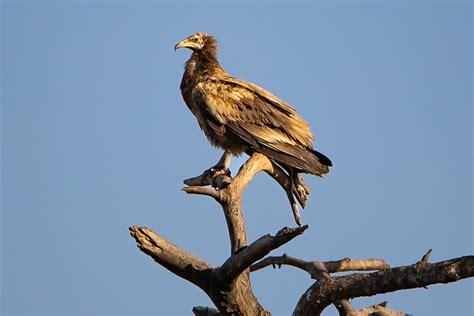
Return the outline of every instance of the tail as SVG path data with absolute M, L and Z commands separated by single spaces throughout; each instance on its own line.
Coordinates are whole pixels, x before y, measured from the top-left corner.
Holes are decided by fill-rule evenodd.
M 329 172 L 329 168 L 332 164 L 331 160 L 323 154 L 310 148 L 305 148 L 293 145 L 285 144 L 285 151 L 277 150 L 263 146 L 259 147 L 259 151 L 283 165 L 301 170 L 301 172 L 312 174 L 323 177 Z
M 329 172 L 329 167 L 332 167 L 332 163 L 330 159 L 328 157 L 321 153 L 315 150 L 311 149 L 308 150 L 317 158 L 318 162 L 318 163 L 315 169 L 318 171 L 317 175 L 324 176 L 328 174 Z

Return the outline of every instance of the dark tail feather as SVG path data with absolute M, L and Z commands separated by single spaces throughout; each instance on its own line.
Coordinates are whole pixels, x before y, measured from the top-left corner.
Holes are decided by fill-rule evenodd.
M 310 150 L 318 159 L 320 163 L 326 166 L 331 167 L 332 167 L 332 163 L 330 159 L 326 156 L 323 154 L 319 152 L 314 150 Z
M 329 173 L 329 167 L 332 167 L 332 163 L 330 159 L 328 157 L 321 153 L 317 151 L 310 149 L 310 152 L 317 158 L 318 162 L 315 167 L 317 168 L 314 168 L 320 172 L 319 176 L 324 176 Z
M 298 169 L 305 173 L 308 173 L 320 176 L 325 176 L 329 171 L 329 167 L 332 166 L 332 161 L 324 155 L 311 149 L 304 148 L 297 146 L 287 146 L 288 151 L 277 151 L 267 147 L 261 146 L 258 151 L 259 151 L 281 164 Z

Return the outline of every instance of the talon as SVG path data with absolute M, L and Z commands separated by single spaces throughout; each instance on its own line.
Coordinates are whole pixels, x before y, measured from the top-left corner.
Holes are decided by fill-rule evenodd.
M 304 182 L 300 174 L 295 173 L 292 177 L 293 181 L 293 186 L 292 191 L 295 196 L 300 204 L 302 208 L 305 208 L 309 193 L 309 188 Z
M 217 168 L 219 167 L 214 166 L 204 172 L 208 172 L 214 176 L 223 175 L 230 176 L 231 174 L 231 173 L 230 169 L 224 167 L 224 166 L 221 168 Z
M 230 162 L 230 152 L 225 151 L 220 160 L 212 167 L 206 170 L 199 176 L 184 180 L 184 183 L 189 186 L 205 186 L 210 185 L 216 189 L 222 189 L 229 185 L 232 180 L 231 176 L 231 172 L 229 168 Z

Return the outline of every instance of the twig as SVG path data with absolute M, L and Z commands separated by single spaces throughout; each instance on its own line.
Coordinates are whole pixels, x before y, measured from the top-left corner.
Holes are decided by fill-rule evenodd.
M 418 263 L 424 264 L 428 263 L 428 261 L 432 253 L 432 249 L 429 249 L 425 255 L 424 254 L 420 262 Z

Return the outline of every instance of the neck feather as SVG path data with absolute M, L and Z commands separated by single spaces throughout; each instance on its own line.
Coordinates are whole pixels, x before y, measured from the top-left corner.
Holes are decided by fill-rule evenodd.
M 217 43 L 214 37 L 208 37 L 205 42 L 204 46 L 201 50 L 193 52 L 191 57 L 186 64 L 185 69 L 185 75 L 192 77 L 196 77 L 206 75 L 212 75 L 216 73 L 225 71 L 220 65 L 217 59 Z

